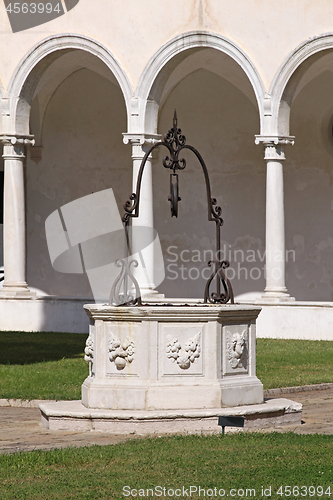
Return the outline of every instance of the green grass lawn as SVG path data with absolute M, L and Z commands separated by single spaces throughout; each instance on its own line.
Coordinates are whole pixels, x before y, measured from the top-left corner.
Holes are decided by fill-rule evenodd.
M 274 500 L 288 498 L 288 485 L 295 492 L 293 497 L 329 499 L 333 492 L 332 478 L 333 466 L 333 436 L 323 435 L 270 434 L 248 433 L 222 436 L 179 436 L 148 439 L 135 439 L 112 446 L 55 450 L 50 452 L 38 451 L 0 456 L 0 500 L 15 499 L 51 500 L 118 499 L 141 497 L 159 497 L 146 490 L 161 491 L 166 487 L 166 495 L 160 498 L 187 498 L 182 490 L 183 486 L 189 495 L 190 487 L 205 490 L 207 495 L 192 490 L 191 500 L 208 497 L 221 498 L 224 490 L 227 498 L 265 498 L 262 494 L 262 487 L 266 490 L 271 487 L 272 495 L 266 497 Z M 133 494 L 125 495 L 132 490 Z M 161 486 L 161 490 L 154 489 Z
M 328 382 L 333 382 L 333 342 L 329 341 L 285 340 L 264 339 L 257 339 L 257 375 L 263 383 L 265 389 L 280 387 L 287 387 L 321 383 Z
M 50 333 L 0 332 L 0 340 L 2 347 L 0 351 L 0 398 L 45 399 L 60 399 L 64 400 L 81 399 L 81 385 L 88 374 L 88 363 L 84 361 L 84 351 L 87 335 L 64 333 Z
M 63 500 L 148 498 L 190 498 L 194 500 L 210 497 L 219 498 L 227 497 L 232 498 L 269 498 L 276 500 L 287 498 L 321 498 L 329 500 L 333 495 L 333 435 L 305 435 L 270 433 L 247 433 L 222 436 L 179 436 L 145 439 L 134 439 L 112 446 L 64 449 L 0 455 L 0 499 Z M 0 359 L 0 397 L 32 399 L 80 399 L 80 387 L 88 372 L 88 366 L 83 357 L 86 335 L 50 333 L 11 333 L 0 333 L 1 346 Z M 323 382 L 333 382 L 332 364 L 333 342 L 323 342 L 257 339 L 257 373 L 266 388 Z M 262 493 L 262 487 L 266 490 L 266 497 Z M 201 487 L 201 494 L 194 489 Z
M 45 399 L 59 399 L 68 400 L 81 398 L 81 385 L 88 374 L 88 365 L 84 360 L 83 354 L 87 335 L 64 333 L 46 333 L 0 332 L 1 349 L 0 354 L 0 398 Z M 258 339 L 257 346 L 257 375 L 263 383 L 265 389 L 279 387 L 302 385 L 326 382 L 333 382 L 333 342 L 327 341 L 313 341 Z

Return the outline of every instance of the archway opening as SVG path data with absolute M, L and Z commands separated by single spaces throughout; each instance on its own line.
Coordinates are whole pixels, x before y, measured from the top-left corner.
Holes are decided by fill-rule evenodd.
M 333 129 L 333 100 L 332 96 L 333 74 L 333 50 L 324 50 L 310 57 L 296 70 L 292 80 L 288 83 L 284 93 L 284 102 L 288 94 L 290 110 L 290 133 L 295 136 L 295 145 L 287 150 L 287 159 L 284 172 L 285 194 L 286 248 L 286 285 L 290 294 L 299 300 L 316 301 L 333 301 L 333 295 Z
M 53 269 L 49 258 L 45 234 L 45 220 L 55 210 L 67 203 L 83 196 L 108 188 L 113 188 L 119 209 L 122 214 L 122 202 L 131 190 L 132 165 L 128 150 L 122 141 L 122 133 L 127 129 L 127 117 L 124 97 L 117 81 L 108 67 L 95 56 L 82 50 L 73 49 L 60 51 L 41 72 L 38 68 L 29 76 L 23 88 L 21 110 L 24 117 L 24 96 L 33 85 L 32 99 L 26 101 L 31 106 L 29 132 L 36 137 L 36 147 L 31 149 L 27 159 L 26 179 L 27 233 L 27 280 L 30 287 L 46 294 L 56 296 L 93 299 L 87 276 L 83 274 L 76 275 L 59 273 Z
M 175 107 L 178 115 L 178 123 L 189 143 L 199 150 L 205 160 L 211 180 L 212 193 L 223 210 L 222 216 L 225 222 L 221 232 L 223 257 L 231 261 L 229 272 L 236 298 L 244 294 L 260 293 L 264 288 L 265 171 L 260 149 L 255 146 L 254 137 L 260 130 L 258 107 L 253 89 L 245 73 L 231 57 L 215 49 L 201 48 L 196 51 L 191 51 L 175 65 L 173 61 L 163 68 L 164 74 L 158 81 L 158 88 L 152 88 L 150 95 L 159 105 L 158 132 L 163 133 L 168 130 Z M 205 282 L 212 271 L 206 266 L 214 246 L 214 227 L 207 225 L 207 210 L 204 183 L 199 164 L 193 156 L 186 153 L 187 168 L 179 174 L 180 192 L 179 217 L 170 221 L 170 208 L 168 200 L 169 172 L 161 168 L 162 158 L 165 153 L 161 151 L 154 162 L 153 175 L 154 205 L 154 225 L 160 236 L 165 257 L 166 277 L 159 290 L 168 297 L 201 297 Z M 163 89 L 160 83 L 163 79 Z

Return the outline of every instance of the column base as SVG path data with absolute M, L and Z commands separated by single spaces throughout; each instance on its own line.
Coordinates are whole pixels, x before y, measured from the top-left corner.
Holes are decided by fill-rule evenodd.
M 157 300 L 161 300 L 165 299 L 165 295 L 164 294 L 160 294 L 156 289 L 148 287 L 140 287 L 141 295 L 142 300 L 146 300 L 151 302 Z
M 287 292 L 287 291 L 286 287 L 283 291 L 283 289 L 277 290 L 268 290 L 266 289 L 264 293 L 260 298 L 255 301 L 257 303 L 264 303 L 262 302 L 269 303 L 291 302 L 295 302 L 295 298 L 290 296 Z
M 6 282 L 0 290 L 0 299 L 15 298 L 13 299 L 26 298 L 32 298 L 36 297 L 36 292 L 31 291 L 26 283 L 20 283 L 6 284 Z

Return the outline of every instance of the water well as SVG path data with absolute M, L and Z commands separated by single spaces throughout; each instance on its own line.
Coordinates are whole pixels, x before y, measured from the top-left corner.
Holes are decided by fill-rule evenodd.
M 262 384 L 256 376 L 256 321 L 261 307 L 234 304 L 232 286 L 224 272 L 230 263 L 217 258 L 207 264 L 213 269 L 203 292 L 203 300 L 184 304 L 159 301 L 143 302 L 134 271 L 137 261 L 133 257 L 131 237 L 131 220 L 139 216 L 142 177 L 147 159 L 154 149 L 164 146 L 168 153 L 163 162 L 164 167 L 170 169 L 170 193 L 171 215 L 177 217 L 179 197 L 178 172 L 186 168 L 186 162 L 178 156 L 185 149 L 192 151 L 201 165 L 205 181 L 209 222 L 214 222 L 216 229 L 216 256 L 220 255 L 220 229 L 223 223 L 220 208 L 212 197 L 208 172 L 203 159 L 195 148 L 187 144 L 178 126 L 176 113 L 172 127 L 162 140 L 151 146 L 143 159 L 138 174 L 136 191 L 125 205 L 123 220 L 127 256 L 117 263 L 121 271 L 112 285 L 109 304 L 86 305 L 85 309 L 90 319 L 90 329 L 84 356 L 89 365 L 89 374 L 82 386 L 82 401 L 47 403 L 40 406 L 44 425 L 51 429 L 111 431 L 117 433 L 187 432 L 218 431 L 218 415 L 245 416 L 245 428 L 301 423 L 301 405 L 290 400 L 280 399 L 264 402 Z

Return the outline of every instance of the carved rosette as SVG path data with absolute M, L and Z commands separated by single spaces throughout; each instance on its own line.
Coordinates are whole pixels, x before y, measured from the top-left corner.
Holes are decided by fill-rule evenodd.
M 109 357 L 110 361 L 115 363 L 117 369 L 120 370 L 124 369 L 126 365 L 132 362 L 134 358 L 135 350 L 135 346 L 134 341 L 128 338 L 126 340 L 124 343 L 121 343 L 118 337 L 113 334 L 108 343 L 109 353 Z
M 94 345 L 93 338 L 89 335 L 86 341 L 86 346 L 84 352 L 85 353 L 84 360 L 92 363 L 93 359 L 94 351 Z
M 236 369 L 237 368 L 243 368 L 247 352 L 248 336 L 247 330 L 243 330 L 242 333 L 232 333 L 227 330 L 227 340 L 226 345 L 227 357 L 232 368 Z
M 200 343 L 200 338 L 201 334 L 200 332 L 197 334 L 185 344 L 183 349 L 177 338 L 172 339 L 171 336 L 167 336 L 168 343 L 166 348 L 167 356 L 174 364 L 176 362 L 181 369 L 188 369 L 191 365 L 200 355 L 201 350 Z

